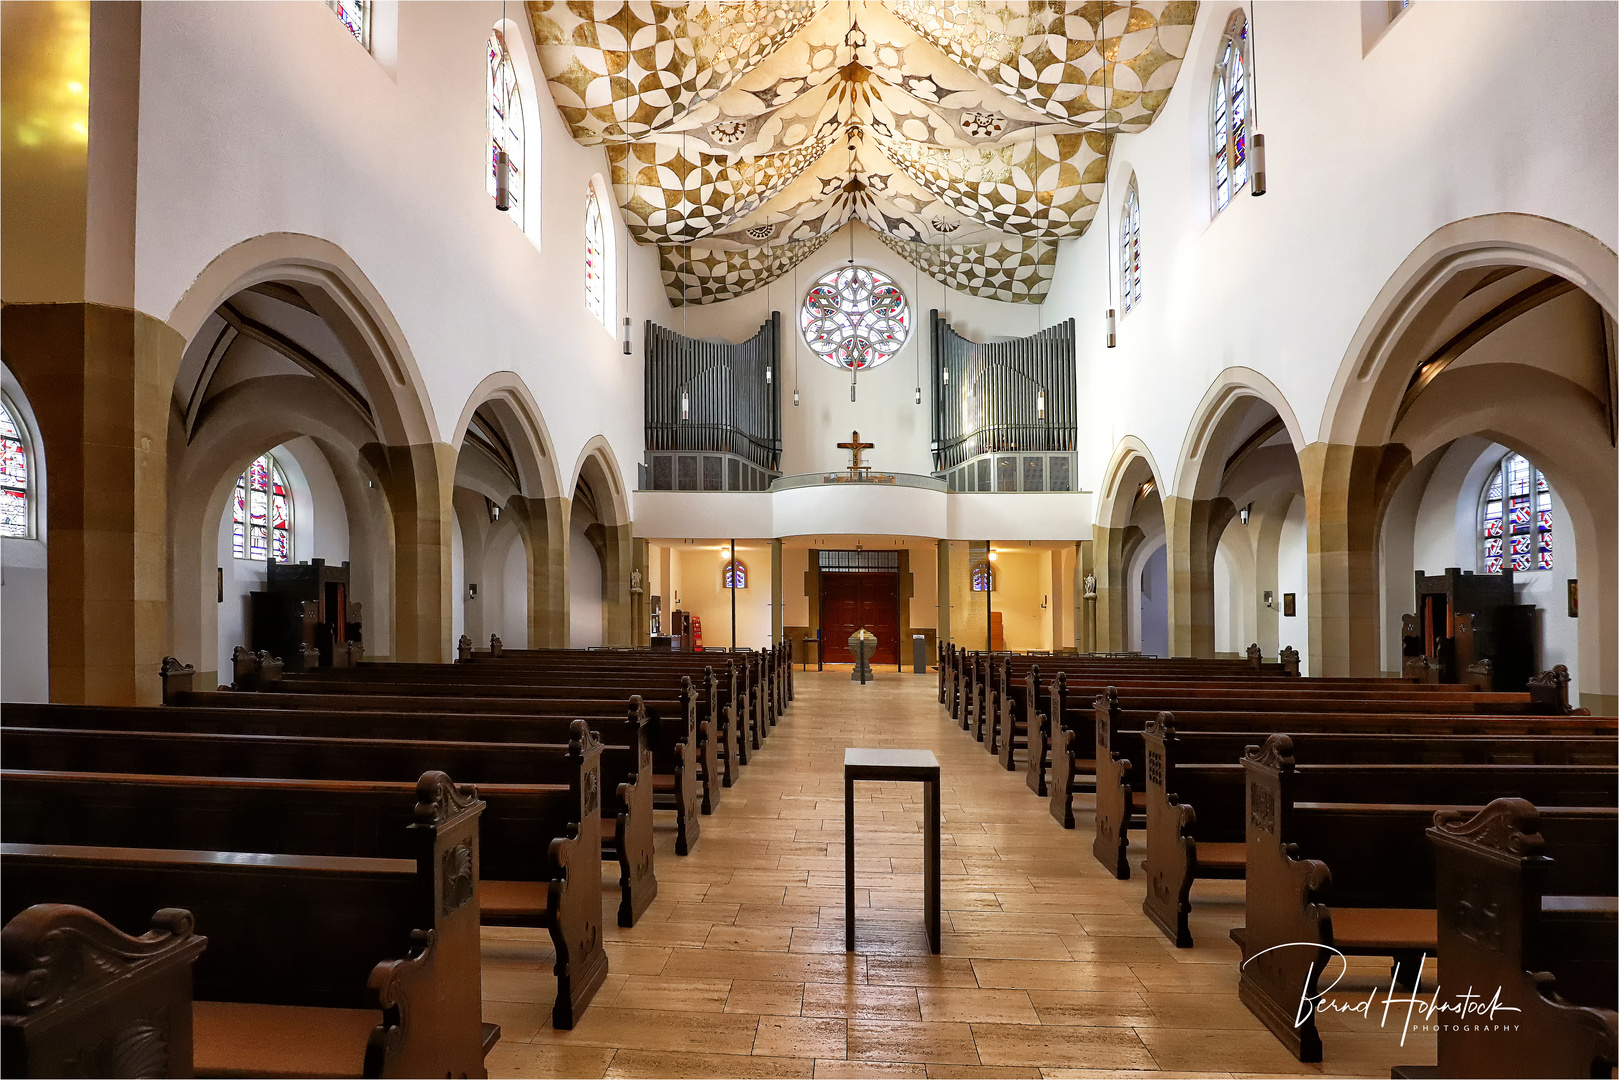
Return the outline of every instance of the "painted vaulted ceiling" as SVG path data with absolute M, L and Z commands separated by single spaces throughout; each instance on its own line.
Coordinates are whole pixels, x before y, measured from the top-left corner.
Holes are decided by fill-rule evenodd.
M 1187 48 L 1197 5 L 1189 0 L 1067 3 L 910 0 L 697 0 L 693 3 L 529 0 L 527 9 L 554 100 L 579 143 L 606 146 L 614 189 L 635 240 L 658 245 L 666 288 L 672 303 L 709 303 L 742 295 L 788 272 L 845 224 L 858 219 L 920 270 L 956 289 L 1005 301 L 1040 302 L 1048 290 L 1058 239 L 1081 235 L 1097 213 L 1113 134 L 1145 130 L 1169 94 Z

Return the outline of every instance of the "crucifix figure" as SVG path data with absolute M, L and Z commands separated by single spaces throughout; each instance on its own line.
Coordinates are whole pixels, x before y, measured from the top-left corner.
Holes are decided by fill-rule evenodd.
M 861 441 L 857 430 L 852 432 L 852 439 L 848 442 L 841 442 L 837 444 L 838 448 L 850 450 L 852 454 L 852 461 L 850 467 L 851 473 L 868 467 L 861 461 L 861 455 L 863 450 L 874 448 L 874 443 Z

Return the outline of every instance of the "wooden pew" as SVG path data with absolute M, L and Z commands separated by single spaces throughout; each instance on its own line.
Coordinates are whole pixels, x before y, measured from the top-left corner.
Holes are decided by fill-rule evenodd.
M 1051 768 L 1050 811 L 1066 827 L 1073 827 L 1072 796 L 1087 759 L 1096 784 L 1098 832 L 1105 830 L 1122 845 L 1130 791 L 1141 792 L 1142 780 L 1123 761 L 1141 762 L 1140 737 L 1148 721 L 1163 711 L 1171 711 L 1184 722 L 1241 731 L 1254 726 L 1250 714 L 1330 714 L 1349 718 L 1358 714 L 1439 715 L 1530 715 L 1537 706 L 1527 694 L 1485 694 L 1462 688 L 1431 687 L 1420 689 L 1396 682 L 1388 686 L 1367 686 L 1348 691 L 1336 688 L 1301 687 L 1296 689 L 1171 687 L 1108 687 L 1093 699 L 1088 711 L 1063 699 L 1064 714 L 1075 717 L 1057 734 Z M 1098 839 L 1098 852 L 1111 845 Z
M 511 695 L 468 697 L 442 691 L 418 696 L 379 693 L 320 694 L 310 693 L 242 693 L 231 691 L 189 691 L 172 694 L 173 703 L 184 708 L 351 712 L 362 711 L 391 713 L 414 720 L 416 732 L 437 731 L 447 715 L 477 714 L 517 721 L 545 716 L 554 719 L 586 718 L 597 728 L 608 725 L 628 711 L 645 717 L 644 703 L 632 699 L 527 699 Z M 665 717 L 647 727 L 654 760 L 654 806 L 676 811 L 676 855 L 687 855 L 700 838 L 702 784 L 696 755 L 699 730 L 694 702 L 689 701 L 683 724 Z M 633 744 L 627 735 L 613 745 L 623 748 Z
M 732 740 L 732 712 L 728 707 L 706 717 L 701 714 L 698 696 L 688 676 L 681 676 L 677 684 L 660 688 L 648 684 L 648 680 L 629 679 L 616 686 L 570 685 L 544 677 L 479 679 L 466 668 L 450 665 L 400 665 L 404 670 L 385 679 L 374 673 L 351 677 L 350 673 L 289 675 L 276 687 L 280 692 L 326 698 L 336 695 L 382 695 L 439 700 L 425 707 L 433 711 L 443 710 L 447 699 L 506 699 L 505 711 L 526 711 L 526 706 L 537 704 L 547 714 L 570 712 L 585 716 L 614 711 L 632 696 L 640 698 L 649 717 L 657 721 L 686 716 L 690 730 L 687 742 L 691 752 L 690 786 L 702 814 L 711 814 L 721 799 L 726 763 L 739 753 Z M 674 772 L 687 764 L 674 736 L 666 745 L 655 746 L 655 765 L 663 791 L 674 791 Z M 714 675 L 709 674 L 709 700 L 713 700 Z M 660 724 L 660 731 L 673 731 L 671 724 Z M 596 702 L 593 708 L 579 703 L 587 700 Z M 182 698 L 174 703 L 188 703 L 197 699 Z
M 133 925 L 161 899 L 182 900 L 208 934 L 209 948 L 194 963 L 194 1067 L 201 1075 L 484 1076 L 483 1059 L 500 1032 L 482 1021 L 478 889 L 478 824 L 483 805 L 471 788 L 456 788 L 443 773 L 426 773 L 418 783 L 363 786 L 326 782 L 187 780 L 6 773 L 3 791 L 7 834 L 48 831 L 61 840 L 93 832 L 172 830 L 179 844 L 199 833 L 223 834 L 220 815 L 255 819 L 253 833 L 289 841 L 298 833 L 327 852 L 276 852 L 273 845 L 159 848 L 8 840 L 0 846 L 0 907 L 7 918 L 38 903 L 65 902 L 96 910 L 110 922 Z M 134 818 L 137 806 L 151 816 L 79 831 L 94 819 Z
M 1614 721 L 1585 717 L 1536 717 L 1525 715 L 1481 716 L 1468 712 L 1447 712 L 1444 697 L 1428 702 L 1393 699 L 1381 702 L 1372 697 L 1360 702 L 1304 700 L 1281 704 L 1244 697 L 1230 699 L 1231 709 L 1176 709 L 1173 714 L 1180 729 L 1270 731 L 1428 733 L 1488 733 L 1502 736 L 1532 734 L 1604 734 L 1614 731 Z M 1096 801 L 1094 855 L 1121 880 L 1130 876 L 1127 854 L 1130 829 L 1145 816 L 1145 775 L 1137 764 L 1144 761 L 1143 731 L 1152 718 L 1139 710 L 1120 710 L 1112 696 L 1099 695 L 1094 704 Z M 1054 816 L 1059 810 L 1055 787 L 1051 803 Z M 1184 699 L 1165 697 L 1156 700 L 1185 704 Z
M 1177 730 L 1174 716 L 1166 712 L 1149 722 L 1143 736 L 1146 857 L 1140 865 L 1147 883 L 1143 911 L 1180 948 L 1192 947 L 1190 890 L 1198 878 L 1244 878 L 1246 870 L 1245 791 L 1241 761 L 1247 746 L 1263 743 L 1270 730 L 1229 731 Z M 1615 765 L 1619 754 L 1619 737 L 1614 734 L 1456 734 L 1443 730 L 1411 733 L 1324 731 L 1292 733 L 1295 747 L 1314 761 L 1347 764 L 1554 764 Z
M 37 705 L 8 710 L 7 725 L 0 729 L 0 756 L 13 769 L 304 779 L 396 780 L 436 769 L 476 780 L 489 804 L 483 816 L 483 911 L 486 921 L 540 926 L 547 904 L 548 878 L 523 865 L 537 857 L 525 825 L 505 821 L 506 804 L 490 785 L 570 785 L 579 769 L 570 740 L 576 720 L 523 720 L 524 741 L 399 739 L 396 727 L 379 736 L 368 722 L 374 714 L 338 714 L 268 711 L 244 721 L 241 711 L 179 710 L 162 708 Z M 651 772 L 643 720 L 625 720 L 591 729 L 603 739 L 599 786 L 613 795 L 600 801 L 602 826 L 613 838 L 601 846 L 618 861 L 620 872 L 619 926 L 633 926 L 655 897 Z M 520 841 L 514 854 L 501 849 L 505 841 Z M 184 720 L 184 731 L 169 730 L 177 715 Z M 45 726 L 19 726 L 27 719 L 44 720 Z M 520 816 L 530 813 L 525 802 L 513 808 Z M 213 721 L 204 732 L 200 714 Z M 259 733 L 242 733 L 243 725 L 259 729 Z M 631 746 L 611 745 L 629 736 Z
M 1611 860 L 1590 860 L 1542 835 L 1540 810 L 1523 799 L 1497 799 L 1473 816 L 1457 811 L 1440 811 L 1427 835 L 1435 851 L 1439 962 L 1447 985 L 1478 988 L 1485 996 L 1500 987 L 1500 1002 L 1520 1011 L 1502 1016 L 1511 1030 L 1494 1030 L 1486 1017 L 1440 1017 L 1437 1066 L 1398 1067 L 1391 1072 L 1395 1078 L 1507 1076 L 1608 1077 L 1619 1062 L 1619 1028 L 1616 1024 L 1616 889 Z M 1588 845 L 1611 852 L 1619 845 L 1619 812 L 1612 807 L 1591 810 L 1586 823 Z M 1554 831 L 1570 832 L 1577 814 L 1560 809 Z
M 190 911 L 162 908 L 151 917 L 149 931 L 139 936 L 128 935 L 85 908 L 66 904 L 38 904 L 17 914 L 0 931 L 0 956 L 3 960 L 4 1014 L 0 1019 L 0 1070 L 11 1077 L 84 1076 L 193 1076 L 192 966 L 208 942 L 196 933 Z
M 478 685 L 522 686 L 532 688 L 528 696 L 623 698 L 635 693 L 646 699 L 650 711 L 658 713 L 676 708 L 667 699 L 684 696 L 688 679 L 696 695 L 698 719 L 707 718 L 709 731 L 702 733 L 703 744 L 709 743 L 708 732 L 717 733 L 715 750 L 717 779 L 707 802 L 717 806 L 720 786 L 730 787 L 749 754 L 749 734 L 755 725 L 754 691 L 749 687 L 747 670 L 732 660 L 717 670 L 712 663 L 703 667 L 655 668 L 645 664 L 604 666 L 599 662 L 561 667 L 474 656 L 458 664 L 366 664 L 349 671 L 312 673 L 306 678 L 287 676 L 277 688 L 327 693 L 344 691 L 348 683 L 396 685 L 399 693 L 422 682 L 453 683 L 474 694 Z M 708 755 L 701 750 L 698 755 L 707 772 Z
M 1610 766 L 1497 765 L 1297 765 L 1291 738 L 1275 734 L 1245 755 L 1247 874 L 1246 925 L 1231 932 L 1244 954 L 1239 997 L 1300 1061 L 1321 1061 L 1321 1038 L 1312 1013 L 1300 1019 L 1300 1002 L 1314 995 L 1328 949 L 1347 955 L 1393 956 L 1396 983 L 1412 987 L 1423 957 L 1437 950 L 1435 861 L 1426 831 L 1438 811 L 1480 807 L 1505 793 L 1537 803 L 1544 835 L 1573 861 L 1594 861 L 1609 881 L 1619 872 L 1610 828 L 1602 846 L 1583 825 L 1593 807 L 1606 811 L 1619 801 L 1619 771 Z M 1583 808 L 1566 819 L 1556 807 Z
M 398 858 L 410 807 L 400 808 L 398 793 L 411 787 L 386 781 L 310 780 L 11 770 L 0 771 L 1 840 L 14 843 L 153 848 L 160 844 L 189 850 L 258 852 L 355 858 Z M 606 956 L 602 950 L 599 836 L 599 745 L 582 725 L 577 740 L 575 782 L 565 785 L 488 785 L 483 789 L 499 797 L 504 807 L 483 829 L 500 841 L 481 845 L 480 872 L 498 881 L 543 881 L 543 908 L 536 911 L 527 895 L 508 905 L 494 896 L 478 910 L 484 924 L 542 926 L 550 931 L 557 955 L 558 997 L 552 1016 L 558 1027 L 570 1026 L 605 978 Z

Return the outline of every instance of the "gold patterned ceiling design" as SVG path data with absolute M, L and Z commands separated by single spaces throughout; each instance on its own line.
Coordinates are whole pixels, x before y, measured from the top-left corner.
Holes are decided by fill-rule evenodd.
M 709 303 L 744 294 L 789 271 L 836 230 L 857 219 L 876 231 L 890 248 L 949 287 L 1012 302 L 1039 302 L 1049 285 L 1057 239 L 1081 235 L 1097 213 L 1113 133 L 1145 130 L 1169 94 L 1189 42 L 1196 2 L 1081 3 L 902 0 L 699 0 L 691 3 L 529 0 L 527 9 L 554 100 L 579 143 L 606 146 L 616 196 L 635 240 L 659 246 L 665 286 L 673 303 Z

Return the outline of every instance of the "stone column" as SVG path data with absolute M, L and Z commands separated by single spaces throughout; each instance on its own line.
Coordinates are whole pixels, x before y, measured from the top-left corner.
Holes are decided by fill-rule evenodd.
M 167 424 L 173 377 L 185 344 L 180 335 L 161 321 L 131 310 L 87 303 L 7 304 L 0 316 L 6 359 L 35 413 L 46 462 L 49 616 L 47 624 L 50 698 L 57 702 L 103 704 L 157 704 L 161 697 L 157 672 L 167 643 Z
M 631 593 L 630 601 L 632 626 L 631 645 L 644 648 L 649 645 L 650 631 L 650 608 L 651 582 L 649 570 L 649 544 L 645 538 L 637 538 L 632 542 L 633 556 L 633 569 L 640 572 L 641 593 Z
M 1133 527 L 1111 528 L 1098 525 L 1094 527 L 1093 556 L 1097 588 L 1093 651 L 1122 651 L 1128 647 L 1126 608 L 1128 593 L 1126 579 L 1128 560 L 1125 544 L 1126 534 Z
M 1072 594 L 1072 601 L 1075 617 L 1075 644 L 1077 651 L 1084 653 L 1096 650 L 1096 600 L 1094 596 L 1086 597 L 1084 581 L 1087 574 L 1094 574 L 1095 540 L 1076 541 L 1075 566 Z
M 1312 442 L 1299 455 L 1305 495 L 1308 554 L 1310 675 L 1373 677 L 1380 675 L 1379 638 L 1380 611 L 1378 534 L 1382 494 L 1390 490 L 1410 464 L 1409 452 L 1398 446 L 1356 446 Z
M 784 572 L 784 547 L 782 539 L 771 539 L 771 645 L 778 645 L 784 640 L 785 595 Z
M 452 624 L 451 522 L 456 449 L 444 443 L 397 446 L 371 445 L 363 449 L 383 487 L 393 525 L 394 595 L 393 660 L 401 662 L 445 662 L 453 657 Z
M 599 550 L 603 566 L 603 644 L 618 646 L 632 645 L 629 583 L 633 560 L 633 543 L 632 526 L 626 523 L 621 525 L 592 525 L 590 531 L 599 530 Z
M 1213 658 L 1215 650 L 1214 617 L 1214 560 L 1219 537 L 1235 513 L 1235 508 L 1228 499 L 1200 500 L 1173 496 L 1163 500 L 1169 585 L 1168 612 L 1169 655 Z
M 568 582 L 570 501 L 565 497 L 541 498 L 514 496 L 509 504 L 523 530 L 529 558 L 529 641 L 532 648 L 569 648 L 571 631 Z

